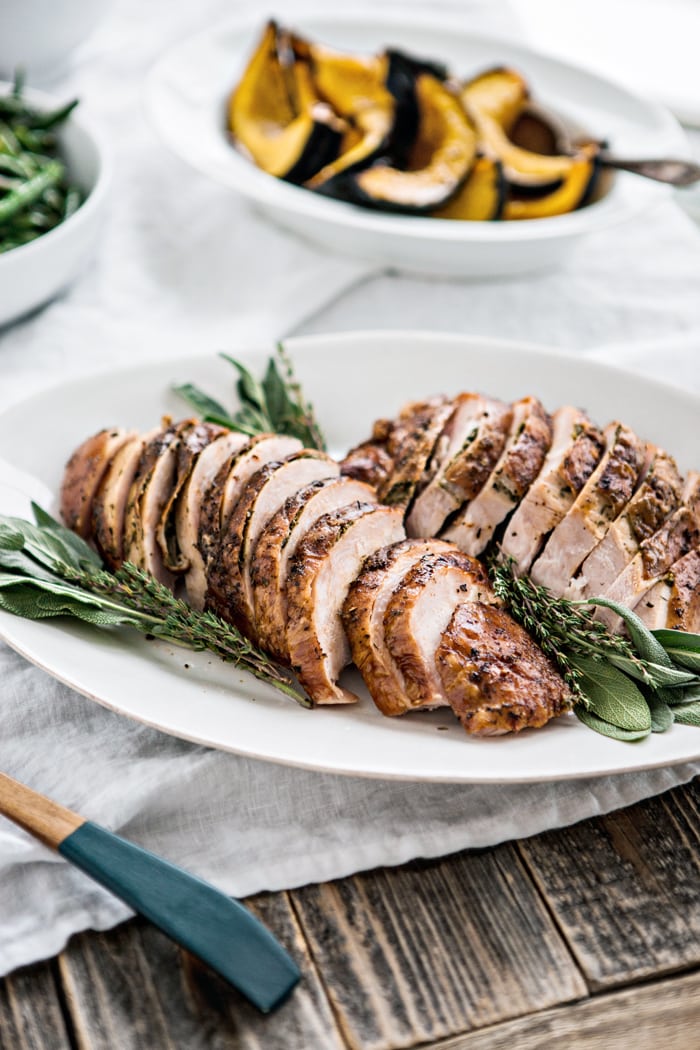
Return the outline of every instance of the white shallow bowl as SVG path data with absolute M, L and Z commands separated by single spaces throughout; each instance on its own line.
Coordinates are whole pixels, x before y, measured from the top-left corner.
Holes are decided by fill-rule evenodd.
M 105 213 L 110 175 L 110 164 L 105 148 L 96 132 L 82 116 L 79 105 L 60 132 L 61 149 L 72 181 L 78 186 L 85 197 L 83 204 L 69 219 L 30 243 L 0 255 L 0 325 L 7 324 L 45 303 L 70 284 L 89 259 L 95 247 Z M 43 109 L 53 109 L 64 101 L 35 90 L 25 90 L 24 96 L 29 103 Z M 6 93 L 12 85 L 0 82 L 0 94 Z
M 668 193 L 668 188 L 622 173 L 604 199 L 584 209 L 563 216 L 520 222 L 461 222 L 374 212 L 324 198 L 263 173 L 232 147 L 225 132 L 225 101 L 239 78 L 262 30 L 262 17 L 249 15 L 210 29 L 177 45 L 156 64 L 147 81 L 147 99 L 154 126 L 171 149 L 199 170 L 242 194 L 282 225 L 330 249 L 407 271 L 466 277 L 506 276 L 551 267 L 561 262 L 582 236 L 630 217 L 640 217 Z M 466 76 L 493 65 L 513 65 L 525 74 L 537 99 L 552 106 L 565 119 L 606 140 L 619 156 L 638 157 L 688 154 L 688 144 L 678 123 L 666 110 L 597 75 L 499 39 L 471 36 L 463 21 L 442 13 L 401 12 L 400 16 L 379 12 L 360 15 L 326 13 L 294 21 L 298 29 L 312 38 L 340 48 L 371 53 L 389 44 L 446 62 L 455 73 Z

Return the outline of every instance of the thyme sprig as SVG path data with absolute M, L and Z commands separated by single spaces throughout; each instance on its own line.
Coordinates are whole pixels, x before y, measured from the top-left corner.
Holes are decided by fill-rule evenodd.
M 510 614 L 519 622 L 538 643 L 541 649 L 556 662 L 576 701 L 588 706 L 588 700 L 581 688 L 582 673 L 573 659 L 576 655 L 597 660 L 620 658 L 634 667 L 642 681 L 651 686 L 653 682 L 652 677 L 630 642 L 622 636 L 611 634 L 604 624 L 592 618 L 592 610 L 585 612 L 567 600 L 554 598 L 549 591 L 525 577 L 516 577 L 511 561 L 498 564 L 494 562 L 491 567 L 493 587 L 496 594 L 506 605 Z
M 512 560 L 494 558 L 489 565 L 494 590 L 509 612 L 528 632 L 557 666 L 571 691 L 576 713 L 582 722 L 602 734 L 623 740 L 638 740 L 653 732 L 665 732 L 674 721 L 692 725 L 700 723 L 700 636 L 681 631 L 650 631 L 633 611 L 602 597 L 578 602 L 556 597 L 527 577 L 517 577 Z M 607 606 L 623 619 L 628 637 L 612 633 L 605 624 L 592 618 L 596 605 Z
M 0 608 L 26 618 L 39 619 L 68 615 L 103 628 L 125 626 L 192 650 L 208 650 L 277 689 L 304 706 L 311 706 L 310 701 L 299 693 L 282 668 L 256 647 L 235 628 L 211 612 L 199 612 L 174 595 L 153 577 L 129 562 L 115 573 L 106 571 L 93 551 L 78 537 L 34 504 L 35 524 L 18 518 L 0 517 Z

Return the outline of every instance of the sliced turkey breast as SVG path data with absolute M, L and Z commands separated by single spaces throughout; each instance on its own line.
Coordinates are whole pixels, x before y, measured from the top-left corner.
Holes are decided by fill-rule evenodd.
M 93 499 L 100 483 L 112 460 L 121 447 L 129 440 L 138 436 L 135 431 L 128 431 L 122 428 L 107 428 L 90 437 L 73 452 L 65 467 L 60 493 L 60 512 L 65 524 L 83 538 L 87 538 L 90 532 Z
M 342 620 L 350 646 L 353 661 L 358 668 L 377 707 L 386 715 L 400 715 L 406 711 L 406 696 L 404 679 L 385 642 L 384 617 L 389 601 L 407 573 L 427 555 L 434 557 L 451 553 L 455 547 L 440 540 L 426 539 L 408 539 L 399 543 L 382 548 L 366 560 L 361 572 L 351 585 L 342 609 Z
M 432 472 L 432 479 L 416 499 L 407 517 L 407 533 L 412 536 L 432 537 L 438 534 L 448 517 L 477 495 L 493 469 L 503 449 L 512 417 L 512 408 L 505 403 L 476 394 L 462 394 L 455 400 L 455 408 L 438 442 L 429 468 Z
M 240 433 L 229 431 L 216 438 L 201 451 L 177 504 L 175 519 L 177 538 L 182 560 L 186 563 L 185 584 L 188 603 L 198 610 L 203 610 L 206 588 L 206 575 L 204 561 L 198 546 L 198 539 L 202 504 L 206 494 L 223 464 L 227 462 L 248 443 L 248 437 Z
M 552 718 L 571 708 L 572 699 L 570 691 L 554 665 L 519 624 L 501 609 L 485 604 L 469 602 L 459 604 L 441 638 L 435 658 L 445 696 L 468 733 L 478 735 L 498 735 L 543 726 Z
M 552 421 L 539 400 L 533 397 L 526 397 L 514 403 L 511 425 L 502 454 L 490 476 L 479 493 L 457 516 L 454 522 L 443 534 L 443 538 L 453 542 L 467 553 L 476 556 L 484 552 L 496 529 L 522 500 L 532 483 L 539 474 L 552 441 Z
M 604 447 L 602 434 L 583 411 L 566 405 L 554 414 L 551 446 L 538 475 L 509 521 L 502 543 L 503 556 L 513 559 L 516 571 L 520 576 L 527 572 L 551 530 L 561 521 L 572 505 L 577 494 L 581 491 L 600 460 Z
M 290 496 L 312 482 L 339 476 L 339 465 L 323 452 L 305 449 L 280 462 L 273 461 L 266 464 L 250 478 L 222 531 L 221 542 L 211 562 L 208 575 L 207 605 L 235 625 L 248 637 L 256 639 L 250 567 L 258 538 L 273 515 Z
M 376 489 L 380 485 L 384 484 L 391 476 L 393 468 L 393 462 L 383 443 L 369 441 L 350 450 L 340 464 L 341 470 L 343 475 L 369 485 Z
M 288 568 L 300 542 L 310 528 L 323 516 L 355 502 L 372 503 L 375 499 L 375 490 L 363 482 L 342 476 L 315 481 L 288 498 L 272 517 L 259 536 L 250 567 L 250 574 L 253 596 L 254 620 L 260 645 L 281 661 L 288 662 L 289 657 L 286 639 L 287 617 L 287 602 L 286 587 Z
M 563 594 L 586 557 L 604 537 L 611 523 L 628 503 L 634 492 L 645 455 L 645 445 L 637 435 L 622 423 L 615 422 L 608 425 L 604 430 L 605 450 L 599 462 L 565 516 L 555 527 L 531 570 L 531 580 L 558 596 Z
M 672 580 L 670 597 L 668 604 L 668 615 L 665 626 L 670 629 L 678 629 L 693 633 L 700 633 L 700 550 L 696 548 L 689 552 L 672 566 L 671 571 Z
M 116 571 L 124 562 L 124 527 L 126 507 L 129 494 L 144 448 L 160 432 L 159 428 L 141 436 L 134 436 L 119 448 L 102 479 L 93 499 L 92 509 L 91 534 L 99 553 L 109 568 Z
M 149 573 L 166 586 L 173 587 L 175 577 L 165 566 L 162 550 L 158 541 L 159 529 L 163 515 L 176 481 L 178 448 L 183 435 L 197 425 L 197 421 L 191 419 L 169 425 L 149 441 L 142 451 L 127 499 L 124 524 L 124 558 Z
M 187 486 L 196 463 L 203 450 L 218 438 L 228 433 L 222 426 L 200 422 L 182 433 L 177 449 L 175 477 L 173 487 L 163 512 L 157 535 L 165 567 L 171 572 L 177 575 L 183 574 L 188 568 L 189 560 L 180 548 L 177 529 L 177 507 Z
M 415 494 L 430 481 L 427 469 L 438 439 L 454 410 L 454 403 L 444 397 L 437 397 L 424 402 L 412 403 L 404 407 L 387 440 L 387 448 L 392 460 L 391 475 L 379 486 L 379 499 L 388 505 L 410 506 Z
M 350 585 L 359 573 L 365 559 L 379 548 L 404 539 L 401 510 L 368 503 L 357 503 L 324 516 L 314 524 L 301 541 L 290 564 L 287 583 L 288 620 L 287 643 L 291 665 L 310 697 L 319 704 L 355 702 L 358 697 L 338 685 L 338 678 L 343 668 L 350 660 L 350 648 L 342 626 L 340 613 Z
M 466 601 L 496 602 L 485 571 L 477 560 L 452 547 L 449 552 L 425 555 L 403 578 L 390 597 L 384 613 L 384 636 L 386 645 L 403 678 L 403 691 L 393 697 L 394 713 L 400 713 L 398 709 L 402 703 L 404 711 L 420 708 L 443 706 L 448 704 L 435 662 L 435 655 L 442 635 L 459 604 Z
M 681 494 L 682 482 L 675 460 L 664 451 L 653 446 L 649 469 L 631 500 L 611 525 L 603 539 L 586 558 L 577 577 L 572 580 L 566 593 L 569 598 L 581 598 L 604 594 L 618 576 L 639 550 L 640 543 L 654 533 L 679 504 Z
M 642 541 L 639 551 L 605 592 L 605 596 L 635 610 L 657 583 L 661 582 L 672 566 L 689 552 L 697 549 L 700 545 L 700 473 L 690 471 L 683 486 L 681 504 L 654 534 Z M 595 617 L 605 623 L 610 630 L 617 631 L 622 629 L 622 621 L 613 611 L 598 606 Z
M 207 576 L 212 558 L 221 540 L 222 529 L 228 521 L 237 501 L 251 477 L 267 462 L 280 461 L 302 448 L 302 444 L 298 439 L 282 435 L 262 434 L 246 440 L 243 446 L 233 452 L 223 463 L 205 491 L 201 502 L 199 530 L 197 542 Z
M 634 607 L 634 611 L 651 630 L 663 628 L 682 630 L 692 633 L 700 633 L 700 550 L 696 548 L 689 551 L 674 563 L 663 578 L 656 582 Z

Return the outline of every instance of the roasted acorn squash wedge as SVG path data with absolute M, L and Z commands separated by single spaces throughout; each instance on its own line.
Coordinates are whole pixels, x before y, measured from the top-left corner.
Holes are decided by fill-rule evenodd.
M 433 213 L 434 217 L 457 220 L 486 221 L 496 220 L 501 217 L 506 197 L 506 185 L 500 162 L 489 157 L 479 156 L 466 180 L 455 196 L 444 206 Z
M 314 87 L 309 64 L 296 59 L 292 50 L 274 22 L 270 22 L 240 82 L 230 98 L 228 118 L 230 131 L 236 144 L 264 171 L 290 182 L 302 183 L 337 156 L 347 125 L 337 117 L 330 106 L 320 100 Z
M 521 110 L 509 132 L 509 138 L 513 144 L 523 149 L 542 155 L 552 156 L 573 153 L 571 139 L 564 124 L 555 114 L 532 102 L 528 102 Z
M 528 84 L 519 72 L 505 67 L 497 67 L 485 71 L 467 82 L 461 89 L 461 101 L 468 112 L 473 108 L 491 118 L 508 134 L 529 95 Z
M 546 156 L 523 149 L 511 142 L 501 126 L 493 117 L 473 107 L 467 107 L 467 113 L 477 131 L 480 148 L 487 154 L 501 161 L 506 179 L 511 184 L 524 192 L 529 191 L 542 195 L 556 190 L 571 171 L 573 157 L 566 155 Z
M 559 187 L 552 192 L 536 199 L 510 199 L 506 201 L 503 212 L 503 219 L 514 220 L 545 218 L 560 215 L 573 211 L 589 201 L 596 181 L 599 167 L 598 160 L 600 148 L 598 143 L 587 143 L 581 147 L 579 151 L 571 160 L 570 170 Z
M 389 63 L 387 55 L 359 56 L 336 51 L 323 46 L 305 42 L 302 50 L 295 37 L 297 55 L 307 53 L 316 92 L 345 121 L 347 126 L 337 157 L 310 178 L 307 184 L 309 188 L 318 189 L 343 173 L 369 164 L 387 148 L 395 117 L 395 101 L 386 85 Z
M 415 88 L 419 111 L 419 131 L 410 153 L 405 171 L 390 162 L 378 162 L 371 167 L 358 172 L 348 179 L 344 188 L 348 198 L 365 206 L 416 214 L 432 211 L 444 204 L 455 194 L 466 178 L 474 162 L 476 151 L 476 136 L 465 115 L 458 99 L 445 85 L 429 73 L 420 73 L 416 78 Z

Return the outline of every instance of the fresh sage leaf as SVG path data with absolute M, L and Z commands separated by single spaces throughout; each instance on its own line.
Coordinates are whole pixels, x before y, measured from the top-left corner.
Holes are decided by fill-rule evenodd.
M 606 657 L 610 662 L 630 676 L 642 682 L 646 682 L 650 680 L 654 687 L 659 688 L 665 687 L 672 688 L 678 688 L 693 683 L 696 677 L 690 670 L 684 670 L 670 665 L 663 665 L 646 660 L 641 667 L 629 658 L 619 654 L 611 653 Z
M 296 407 L 290 399 L 284 382 L 278 371 L 275 360 L 270 357 L 263 381 L 263 386 L 268 414 L 275 430 L 282 432 L 286 424 L 295 422 L 297 412 Z
M 49 530 L 59 536 L 67 547 L 74 551 L 82 568 L 102 568 L 102 561 L 98 554 L 79 536 L 56 519 L 32 500 L 31 505 L 36 525 L 40 528 Z
M 205 421 L 232 428 L 235 422 L 224 406 L 191 383 L 186 383 L 178 385 L 173 385 L 172 389 L 174 393 L 183 398 Z
M 651 733 L 662 733 L 670 729 L 674 721 L 674 713 L 667 700 L 664 692 L 655 692 L 650 690 L 646 695 L 651 717 Z
M 11 525 L 7 519 L 0 523 L 0 552 L 11 552 L 22 551 L 24 544 L 24 537 L 21 530 Z
M 696 684 L 685 688 L 686 689 L 669 691 L 667 695 L 667 702 L 674 706 L 678 704 L 700 701 L 700 685 Z
M 635 742 L 645 738 L 649 735 L 651 728 L 643 730 L 627 730 L 606 721 L 595 714 L 579 705 L 575 709 L 575 714 L 582 723 L 600 734 L 619 741 Z
M 267 409 L 264 389 L 262 385 L 244 365 L 229 355 L 222 352 L 219 356 L 233 366 L 238 373 L 239 377 L 237 384 L 237 389 L 240 400 L 257 408 L 263 415 L 267 415 Z
M 689 649 L 685 650 L 678 648 L 669 648 L 666 650 L 676 666 L 695 673 L 696 675 L 700 675 L 700 652 L 695 652 Z
M 700 700 L 693 703 L 685 704 L 674 707 L 674 718 L 676 722 L 685 725 L 696 727 L 700 727 Z
M 672 667 L 671 661 L 662 644 L 650 631 L 636 613 L 618 602 L 602 597 L 595 597 L 587 600 L 589 605 L 602 606 L 610 609 L 622 618 L 638 653 L 645 661 L 661 666 Z
M 665 649 L 688 651 L 700 653 L 700 634 L 696 634 L 679 630 L 671 629 L 657 629 L 652 632 L 655 638 L 662 644 Z
M 78 588 L 56 581 L 23 578 L 0 573 L 0 608 L 27 619 L 37 620 L 66 615 L 78 618 L 100 626 L 109 626 L 121 624 L 133 624 L 136 618 L 126 609 L 120 612 L 104 609 L 100 599 Z
M 604 661 L 577 655 L 570 660 L 581 675 L 581 688 L 590 701 L 590 711 L 601 719 L 623 729 L 633 731 L 649 731 L 651 727 L 651 718 L 648 705 L 641 691 L 623 672 Z

